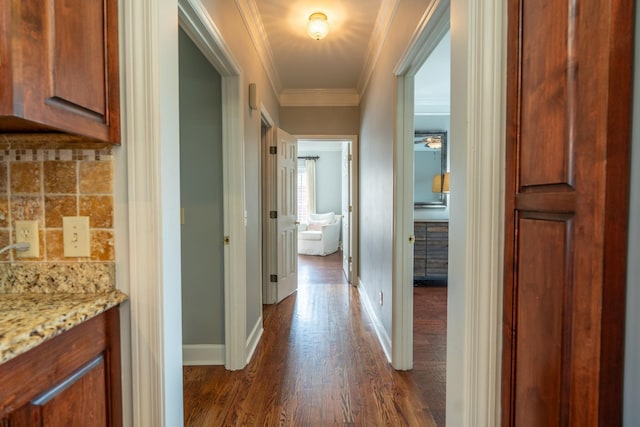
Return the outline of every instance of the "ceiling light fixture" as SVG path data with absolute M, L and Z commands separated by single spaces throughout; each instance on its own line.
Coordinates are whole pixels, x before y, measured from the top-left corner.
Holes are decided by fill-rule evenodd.
M 425 143 L 425 147 L 427 147 L 433 149 L 441 149 L 442 147 L 442 137 L 438 135 L 439 136 L 428 136 L 421 140 Z
M 308 24 L 307 31 L 310 37 L 316 40 L 323 39 L 327 35 L 329 31 L 329 27 L 326 14 L 319 12 L 317 12 L 310 15 Z

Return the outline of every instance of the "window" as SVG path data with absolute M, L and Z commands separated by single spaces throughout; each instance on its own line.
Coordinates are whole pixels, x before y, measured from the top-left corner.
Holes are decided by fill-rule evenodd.
M 315 174 L 317 156 L 310 156 L 306 157 L 298 158 L 298 174 L 297 181 L 298 187 L 297 191 L 298 199 L 297 205 L 298 209 L 298 221 L 301 223 L 306 223 L 309 215 L 315 213 L 316 207 L 316 194 L 315 190 L 316 172 Z
M 301 223 L 307 223 L 309 213 L 308 210 L 309 206 L 308 193 L 308 181 L 305 160 L 298 160 L 297 187 L 297 220 Z

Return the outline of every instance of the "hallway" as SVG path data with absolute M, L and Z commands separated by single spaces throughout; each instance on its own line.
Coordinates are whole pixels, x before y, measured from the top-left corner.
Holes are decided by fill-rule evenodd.
M 361 307 L 357 290 L 347 285 L 341 270 L 341 252 L 325 257 L 299 256 L 299 290 L 279 304 L 264 307 L 264 336 L 251 362 L 244 371 L 226 372 L 222 366 L 184 367 L 184 397 L 185 425 L 192 427 L 204 426 L 343 425 L 368 426 L 437 426 L 424 400 L 439 387 L 423 383 L 428 372 L 444 380 L 444 366 L 436 361 L 442 354 L 431 357 L 436 363 L 419 364 L 425 369 L 403 372 L 393 370 L 386 360 L 367 316 Z M 444 408 L 437 408 L 439 418 L 444 418 Z M 437 351 L 444 353 L 438 346 Z

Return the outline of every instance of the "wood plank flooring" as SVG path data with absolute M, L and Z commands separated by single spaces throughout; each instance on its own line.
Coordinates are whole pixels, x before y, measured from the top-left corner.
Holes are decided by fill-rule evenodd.
M 416 345 L 425 361 L 418 363 L 425 375 L 416 370 L 404 372 L 394 371 L 386 360 L 366 314 L 361 308 L 357 290 L 346 283 L 341 268 L 340 252 L 326 257 L 301 256 L 299 262 L 299 290 L 278 305 L 264 306 L 264 333 L 260 344 L 250 364 L 243 371 L 227 372 L 222 366 L 184 367 L 184 402 L 185 426 L 193 427 L 208 426 L 427 426 L 444 425 L 444 395 L 435 398 L 431 395 L 440 389 L 429 382 L 427 372 L 435 373 L 437 381 L 444 379 L 443 348 L 435 330 L 442 326 L 439 321 L 428 321 L 430 333 L 424 335 L 424 344 Z M 443 422 L 435 423 L 430 404 L 435 405 L 435 413 Z M 435 342 L 434 352 L 424 348 Z M 446 288 L 444 305 L 446 321 Z

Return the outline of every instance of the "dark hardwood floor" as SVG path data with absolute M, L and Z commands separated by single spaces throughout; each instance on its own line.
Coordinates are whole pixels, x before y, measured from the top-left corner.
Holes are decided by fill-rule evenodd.
M 299 291 L 277 305 L 264 306 L 264 334 L 250 364 L 243 371 L 227 372 L 222 366 L 184 367 L 184 409 L 186 426 L 321 426 L 340 425 L 365 426 L 444 426 L 444 401 L 446 318 L 446 288 L 416 288 L 415 369 L 407 372 L 394 371 L 387 362 L 375 335 L 370 321 L 361 307 L 357 290 L 347 284 L 342 273 L 340 252 L 326 257 L 299 256 Z
M 446 369 L 446 338 L 447 316 L 447 287 L 414 287 L 414 364 L 411 374 L 420 391 L 421 399 L 428 407 L 438 426 L 445 426 Z

